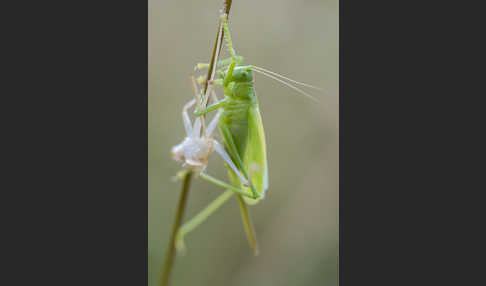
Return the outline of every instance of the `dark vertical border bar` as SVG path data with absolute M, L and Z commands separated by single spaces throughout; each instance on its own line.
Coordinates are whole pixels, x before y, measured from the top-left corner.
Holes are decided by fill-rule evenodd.
M 64 1 L 43 3 L 24 3 L 3 10 L 14 16 L 2 42 L 10 51 L 6 54 L 12 63 L 4 62 L 3 66 L 11 70 L 4 83 L 13 87 L 4 97 L 11 99 L 12 103 L 1 105 L 13 114 L 5 115 L 12 133 L 3 128 L 2 141 L 13 143 L 6 149 L 12 158 L 12 163 L 8 163 L 6 156 L 1 159 L 11 167 L 3 182 L 11 181 L 8 187 L 2 187 L 2 210 L 12 226 L 11 230 L 2 224 L 3 237 L 12 239 L 4 244 L 12 253 L 10 257 L 6 251 L 1 253 L 9 266 L 7 272 L 13 279 L 0 285 L 147 285 L 147 204 L 148 194 L 147 171 L 147 141 L 148 5 L 147 1 Z
M 482 176 L 475 176 L 480 168 L 469 162 L 477 159 L 485 143 L 478 141 L 485 122 L 477 119 L 478 114 L 483 114 L 484 104 L 472 101 L 483 99 L 484 81 L 477 80 L 478 71 L 466 65 L 478 63 L 476 55 L 482 55 L 484 47 L 479 45 L 477 36 L 484 25 L 475 25 L 481 11 L 468 5 L 458 6 L 453 3 L 374 1 L 340 0 L 340 273 L 340 285 L 457 285 L 480 284 L 482 272 L 477 270 L 478 262 L 468 256 L 482 257 L 478 249 L 483 248 L 484 234 L 481 238 L 477 233 L 483 229 L 483 216 L 478 216 L 476 211 L 483 208 L 483 198 L 470 198 L 476 193 L 481 194 L 485 183 L 473 182 L 474 176 L 483 181 Z M 476 121 L 482 126 L 471 127 Z M 480 221 L 473 222 L 476 216 Z M 474 150 L 476 144 L 481 146 Z
M 408 64 L 407 44 L 403 30 L 408 18 L 400 14 L 405 8 L 395 3 L 383 1 L 359 1 L 341 0 L 340 5 L 340 219 L 340 262 L 339 281 L 342 286 L 365 284 L 382 285 L 400 285 L 405 281 L 415 285 L 418 277 L 406 270 L 416 262 L 409 244 L 414 231 L 406 228 L 405 217 L 411 218 L 408 197 L 416 191 L 408 175 L 410 171 L 408 167 L 412 156 L 408 151 L 410 140 L 415 137 L 407 125 L 413 122 L 410 110 L 414 108 L 411 99 L 415 93 L 409 91 L 410 82 L 405 80 L 411 76 L 405 68 Z

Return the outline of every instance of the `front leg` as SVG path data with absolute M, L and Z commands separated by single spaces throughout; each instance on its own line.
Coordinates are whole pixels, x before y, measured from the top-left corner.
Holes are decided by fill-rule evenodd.
M 236 55 L 234 59 L 233 57 L 231 57 L 217 61 L 217 67 L 222 67 L 223 69 L 231 63 L 231 61 L 235 60 L 236 59 L 237 62 L 240 63 L 243 61 L 243 57 L 241 56 Z M 209 68 L 209 63 L 198 63 L 194 69 L 197 71 L 198 70 L 202 70 L 208 68 Z
M 194 116 L 199 117 L 208 113 L 216 110 L 220 108 L 224 108 L 226 104 L 226 99 L 224 99 L 202 110 L 198 110 L 194 112 Z

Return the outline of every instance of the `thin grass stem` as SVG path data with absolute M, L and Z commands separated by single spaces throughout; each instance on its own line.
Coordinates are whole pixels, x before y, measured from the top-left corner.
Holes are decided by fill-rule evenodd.
M 180 227 L 186 205 L 188 195 L 190 188 L 190 183 L 193 176 L 193 171 L 187 171 L 185 175 L 176 215 L 174 222 L 169 245 L 164 265 L 161 282 L 161 286 L 169 286 L 170 275 L 172 271 L 174 262 L 176 249 L 175 245 L 177 233 Z M 213 80 L 215 72 L 213 71 L 218 60 L 219 53 L 221 49 L 223 36 L 222 25 L 220 24 L 218 28 L 218 32 L 216 37 L 216 41 L 213 50 L 210 65 L 209 67 L 203 94 L 206 95 L 209 81 Z M 225 14 L 229 16 L 232 3 L 232 0 L 225 0 L 223 9 Z

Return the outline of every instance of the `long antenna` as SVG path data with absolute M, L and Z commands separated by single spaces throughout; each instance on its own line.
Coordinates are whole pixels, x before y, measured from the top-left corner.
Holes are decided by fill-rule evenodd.
M 258 69 L 254 69 L 255 72 L 262 74 L 279 82 L 293 89 L 299 93 L 307 97 L 316 102 L 320 102 L 317 99 L 309 94 L 285 81 L 263 71 Z
M 277 76 L 294 83 L 297 84 L 311 88 L 316 90 L 323 91 L 323 89 L 319 87 L 313 86 L 312 85 L 300 82 L 297 81 L 284 76 L 275 72 L 253 65 L 252 64 L 252 68 L 261 70 L 262 71 L 272 75 Z

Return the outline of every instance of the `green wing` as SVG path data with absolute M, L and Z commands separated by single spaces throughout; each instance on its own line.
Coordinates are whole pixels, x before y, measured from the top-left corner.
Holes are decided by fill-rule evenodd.
M 228 122 L 222 117 L 219 125 L 226 151 L 227 151 L 238 169 L 245 169 L 246 173 L 251 177 L 251 181 L 256 190 L 260 195 L 261 200 L 268 188 L 268 170 L 266 154 L 266 146 L 264 133 L 261 116 L 257 104 L 248 107 L 244 115 L 245 120 L 244 124 L 233 122 Z M 228 175 L 233 186 L 247 190 L 250 194 L 250 188 L 243 186 L 241 182 L 234 172 L 227 166 Z M 260 201 L 248 197 L 244 197 L 246 203 L 250 204 L 254 204 Z M 236 158 L 237 152 L 241 159 L 243 167 L 241 166 Z
M 260 194 L 261 195 L 260 199 L 262 200 L 268 187 L 268 172 L 265 136 L 261 117 L 257 104 L 249 108 L 248 121 L 248 135 L 245 155 L 243 161 L 245 169 L 247 170 L 252 182 Z M 244 196 L 245 201 L 249 204 L 254 204 L 259 201 Z

